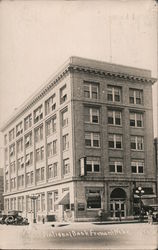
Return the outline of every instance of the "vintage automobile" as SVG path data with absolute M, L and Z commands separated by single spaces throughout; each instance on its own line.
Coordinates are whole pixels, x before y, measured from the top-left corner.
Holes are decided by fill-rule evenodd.
M 12 210 L 14 211 L 8 211 L 8 212 L 7 216 L 6 214 L 2 215 L 2 218 L 0 218 L 0 224 L 13 225 L 28 225 L 29 223 L 28 224 L 28 219 L 19 215 L 19 213 L 22 211 L 18 211 Z

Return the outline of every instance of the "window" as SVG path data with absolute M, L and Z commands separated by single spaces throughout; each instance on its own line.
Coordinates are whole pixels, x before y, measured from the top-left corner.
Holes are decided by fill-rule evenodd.
M 69 158 L 65 159 L 63 161 L 63 174 L 65 175 L 70 173 L 70 162 Z
M 43 108 L 41 104 L 34 112 L 34 123 L 36 123 L 42 119 L 43 119 L 43 109 L 41 108 Z
M 28 134 L 25 136 L 25 147 L 27 148 L 31 146 L 32 144 L 32 132 Z
M 140 104 L 138 105 L 143 104 L 143 90 L 135 89 L 129 89 L 129 100 L 130 104 Z
M 8 159 L 8 148 L 5 148 L 5 155 L 4 156 L 6 162 Z
M 17 153 L 19 153 L 23 151 L 23 139 L 20 139 L 17 143 Z
M 143 114 L 139 113 L 136 113 L 130 112 L 130 126 L 133 127 L 143 127 Z
M 18 187 L 23 187 L 24 185 L 24 175 L 19 175 L 18 178 Z
M 66 83 L 60 90 L 60 104 L 63 104 L 67 99 L 67 94 L 66 91 L 67 93 L 66 88 Z
M 107 97 L 108 101 L 117 102 L 121 102 L 121 87 L 113 86 L 108 86 L 107 91 Z
M 30 197 L 28 196 L 26 196 L 26 208 L 27 212 L 30 212 L 32 209 L 32 202 L 30 201 L 32 201 Z
M 4 137 L 4 145 L 7 145 L 7 134 L 5 134 Z
M 108 139 L 109 148 L 120 149 L 122 148 L 122 135 L 114 134 L 109 134 Z
M 95 83 L 84 82 L 84 97 L 87 98 L 94 99 L 98 99 L 98 85 L 99 84 Z
M 48 193 L 48 211 L 54 210 L 53 209 L 53 193 L 51 192 L 52 193 Z
M 32 125 L 32 114 L 29 114 L 24 120 L 24 126 L 25 130 L 29 129 Z
M 44 158 L 44 147 L 43 147 L 36 149 L 36 161 L 39 162 L 37 161 L 42 161 Z
M 32 165 L 33 161 L 33 152 L 29 152 L 31 153 L 26 154 L 25 161 L 25 166 L 29 166 Z
M 54 192 L 48 192 L 48 209 L 49 213 L 51 210 L 53 212 L 57 210 L 58 206 L 58 205 L 55 204 L 55 203 L 58 198 L 58 192 L 56 191 L 52 191 Z
M 47 101 L 46 99 L 45 106 L 45 112 L 47 116 L 48 114 L 56 109 L 55 94 L 53 94 Z
M 23 131 L 22 122 L 20 122 L 16 127 L 16 136 L 18 136 L 23 133 Z
M 10 157 L 16 156 L 15 155 L 15 144 L 12 144 L 10 147 Z
M 15 178 L 11 178 L 10 184 L 11 186 L 11 190 L 16 188 L 16 178 L 14 177 Z
M 6 193 L 9 189 L 9 180 L 7 179 L 6 178 L 5 185 Z
M 123 171 L 123 163 L 122 162 L 112 161 L 109 163 L 109 171 L 112 173 L 122 173 Z
M 9 141 L 12 141 L 13 140 L 15 136 L 14 133 L 14 129 L 12 129 L 9 133 Z
M 33 180 L 34 174 L 32 170 L 31 172 L 27 172 L 26 175 L 26 185 L 32 185 L 33 184 Z
M 97 209 L 101 208 L 101 191 L 98 189 L 88 189 L 86 193 L 87 199 L 87 209 Z
M 40 206 L 41 208 L 40 203 L 40 195 L 38 195 L 36 203 L 37 211 L 37 212 L 40 211 Z
M 131 169 L 132 173 L 137 173 L 141 174 L 144 173 L 144 161 L 132 161 L 131 164 Z
M 141 136 L 131 136 L 131 149 L 134 150 L 142 150 L 140 151 L 144 150 L 144 138 Z
M 90 147 L 100 147 L 100 134 L 98 133 L 90 132 L 86 132 L 85 135 L 85 146 Z
M 15 165 L 15 161 L 11 163 L 10 166 L 10 173 L 13 174 L 14 174 L 16 170 Z
M 9 208 L 9 199 L 5 199 L 4 201 L 5 205 L 5 208 L 8 212 Z
M 86 164 L 86 171 L 89 172 L 93 172 L 91 173 L 96 172 L 100 172 L 100 159 L 97 157 L 87 157 Z
M 53 164 L 48 165 L 48 178 L 53 178 L 57 177 L 57 163 L 53 163 Z
M 16 210 L 16 198 L 11 198 L 11 210 Z
M 44 211 L 45 209 L 45 193 L 42 193 L 41 196 L 41 210 Z
M 47 151 L 48 157 L 50 157 L 56 154 L 57 152 L 57 140 L 54 140 L 54 141 L 47 144 Z
M 46 122 L 46 135 L 48 136 L 54 133 L 55 131 L 56 133 L 56 116 L 53 117 L 49 120 Z
M 42 140 L 43 138 L 43 125 L 35 129 L 35 142 L 38 142 Z
M 62 118 L 61 116 L 62 120 L 62 127 L 64 127 L 68 125 L 68 109 L 67 108 L 63 111 L 62 112 Z
M 45 172 L 45 170 L 43 166 L 42 168 L 40 168 L 36 169 L 36 180 L 37 182 L 42 181 L 44 180 Z
M 67 134 L 62 137 L 63 139 L 63 150 L 67 150 L 69 147 L 69 135 Z
M 24 167 L 24 159 L 25 158 L 21 157 L 17 159 L 17 166 L 18 170 L 22 170 Z
M 115 125 L 121 125 L 122 123 L 121 111 L 108 110 L 108 124 Z
M 99 121 L 99 108 L 96 108 L 84 107 L 84 116 L 85 122 L 92 123 L 97 123 L 98 125 Z
M 18 197 L 18 209 L 19 211 L 23 211 L 24 209 L 24 197 L 22 196 L 20 197 Z

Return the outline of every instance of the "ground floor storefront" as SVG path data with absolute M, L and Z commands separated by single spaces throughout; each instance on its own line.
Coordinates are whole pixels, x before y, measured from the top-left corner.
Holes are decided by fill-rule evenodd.
M 144 204 L 151 204 L 156 196 L 156 188 L 154 182 L 115 181 L 110 180 L 106 181 L 89 181 L 77 180 L 66 183 L 47 187 L 43 187 L 29 191 L 16 193 L 17 194 L 5 196 L 5 211 L 14 210 L 22 211 L 22 215 L 26 217 L 31 221 L 43 222 L 48 221 L 92 221 L 100 219 L 100 210 L 103 216 L 102 219 L 110 219 L 112 220 L 129 218 L 140 213 L 140 207 L 142 208 Z M 140 201 L 140 197 L 136 195 L 136 188 L 141 187 L 144 191 Z

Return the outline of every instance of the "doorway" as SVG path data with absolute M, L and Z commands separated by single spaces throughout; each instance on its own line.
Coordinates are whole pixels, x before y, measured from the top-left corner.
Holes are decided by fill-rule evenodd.
M 126 216 L 126 192 L 121 188 L 117 188 L 115 189 L 111 192 L 110 199 L 110 216 L 114 219 L 121 217 L 121 218 L 125 218 Z

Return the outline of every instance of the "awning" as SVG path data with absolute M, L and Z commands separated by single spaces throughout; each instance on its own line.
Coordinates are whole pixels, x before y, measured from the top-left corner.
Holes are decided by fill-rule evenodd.
M 55 203 L 59 205 L 66 205 L 70 203 L 70 195 L 69 191 L 67 191 L 62 194 L 62 195 Z
M 153 199 L 149 198 L 151 199 L 146 199 L 142 198 L 142 202 L 144 206 L 150 206 L 154 204 L 154 199 L 152 198 Z
M 142 195 L 142 199 L 152 199 L 158 197 L 156 195 L 152 194 L 148 194 L 146 195 Z M 140 196 L 136 194 L 134 194 L 134 198 L 140 198 Z

